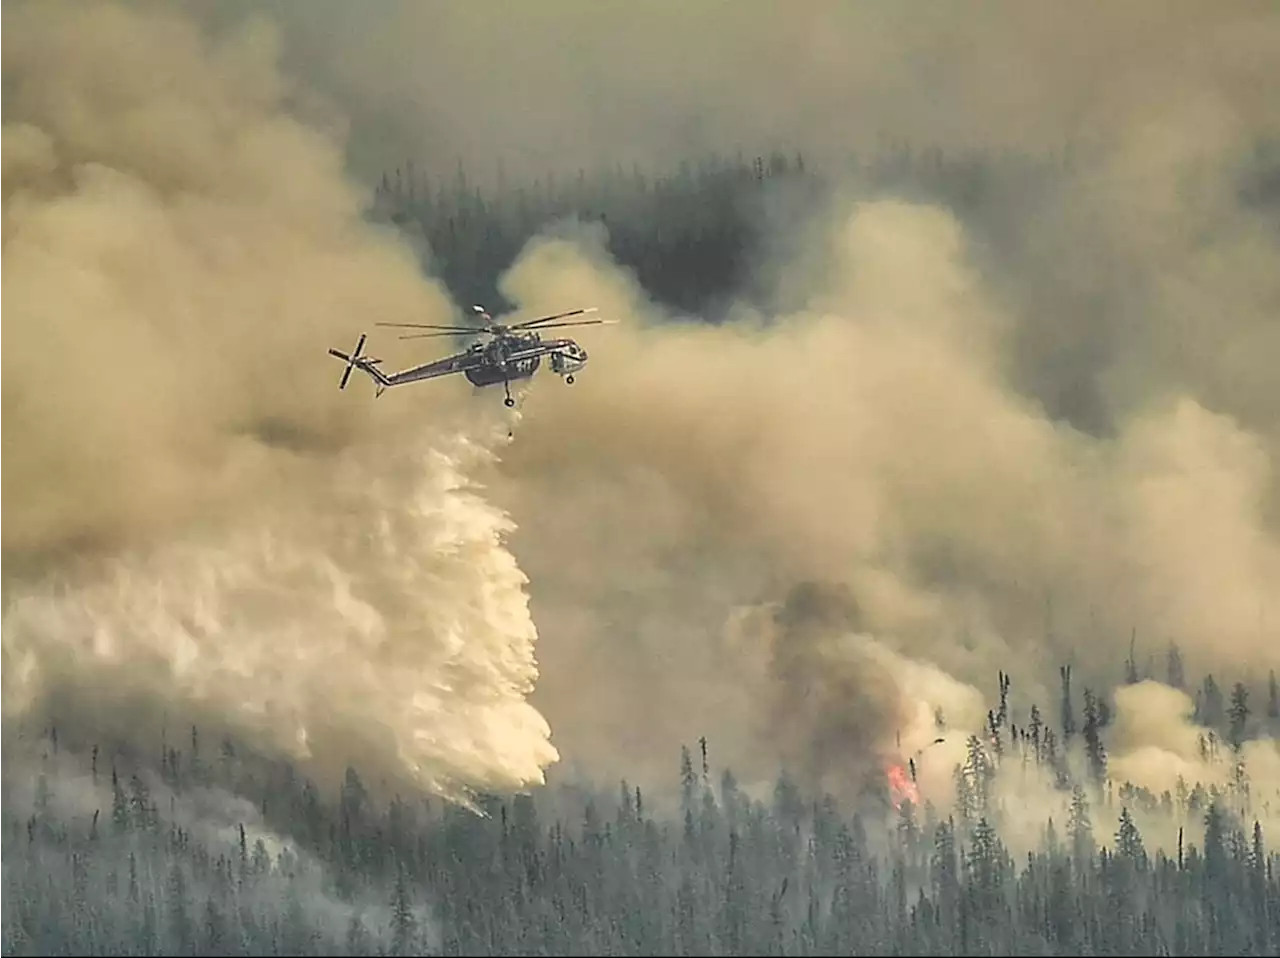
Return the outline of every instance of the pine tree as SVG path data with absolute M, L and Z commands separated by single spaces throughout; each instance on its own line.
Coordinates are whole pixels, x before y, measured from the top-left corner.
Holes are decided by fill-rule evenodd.
M 1089 804 L 1083 787 L 1078 783 L 1073 787 L 1067 827 L 1072 846 L 1072 852 L 1081 869 L 1092 859 L 1094 844 Z
M 1057 744 L 1057 740 L 1051 728 L 1045 728 L 1044 733 L 1044 752 L 1045 760 L 1053 770 L 1055 787 L 1062 791 L 1070 790 L 1071 782 L 1069 772 L 1065 758 L 1059 750 Z
M 1263 836 L 1263 832 L 1260 822 L 1255 820 L 1253 828 L 1253 835 L 1249 862 L 1258 878 L 1265 880 L 1267 869 L 1267 858 Z
M 680 768 L 682 809 L 689 813 L 694 807 L 698 778 L 695 772 L 692 757 L 688 747 L 682 745 L 681 752 Z
M 1242 682 L 1236 682 L 1232 689 L 1230 705 L 1228 712 L 1229 720 L 1229 741 L 1232 748 L 1238 753 L 1243 746 L 1250 711 L 1248 704 L 1248 690 Z
M 731 770 L 726 768 L 721 775 L 720 794 L 726 819 L 731 827 L 735 827 L 738 823 L 741 800 L 737 781 Z
M 1213 676 L 1209 673 L 1203 680 L 1197 719 L 1198 723 L 1207 727 L 1216 727 L 1221 724 L 1224 716 L 1224 705 L 1222 693 Z
M 130 779 L 129 816 L 138 828 L 144 829 L 151 828 L 156 822 L 149 788 L 139 775 L 133 774 Z
M 956 809 L 961 821 L 966 827 L 976 821 L 980 814 L 979 803 L 976 797 L 974 786 L 966 772 L 964 765 L 955 765 L 953 773 L 954 786 L 956 799 Z
M 1130 685 L 1135 684 L 1139 681 L 1135 652 L 1136 640 L 1136 626 L 1131 632 L 1131 637 L 1129 647 L 1129 651 L 1125 665 L 1125 682 Z
M 116 829 L 122 832 L 128 830 L 130 826 L 130 817 L 128 800 L 121 785 L 117 771 L 113 764 L 112 771 L 112 790 L 113 794 L 112 807 L 112 820 Z
M 1011 677 L 1001 669 L 998 674 L 999 692 L 999 707 L 997 712 L 995 724 L 997 728 L 1002 727 L 1007 723 L 1009 710 L 1008 703 L 1009 692 L 1011 685 Z
M 1034 756 L 1038 764 L 1043 758 L 1042 740 L 1043 720 L 1038 705 L 1033 704 L 1031 709 L 1029 727 Z
M 187 883 L 181 867 L 175 860 L 171 865 L 168 882 L 168 897 L 169 933 L 177 954 L 190 954 L 193 942 L 189 903 L 187 899 Z
M 966 761 L 959 771 L 957 799 L 964 819 L 968 825 L 989 814 L 990 804 L 989 800 L 991 783 L 995 770 L 991 760 L 977 735 L 970 735 L 966 743 Z
M 1124 859 L 1138 867 L 1145 867 L 1146 859 L 1146 853 L 1141 835 L 1133 820 L 1128 805 L 1122 807 L 1116 839 L 1116 845 L 1117 853 Z
M 954 896 L 954 891 L 958 886 L 959 878 L 956 854 L 955 825 L 953 820 L 949 819 L 945 822 L 940 822 L 934 832 L 933 850 L 930 864 L 935 896 L 943 900 L 949 892 Z
M 1084 721 L 1083 734 L 1091 776 L 1096 783 L 1101 783 L 1106 779 L 1107 758 L 1100 734 L 1101 725 L 1099 711 L 1099 702 L 1092 690 L 1086 687 L 1084 694 Z
M 1167 684 L 1174 688 L 1185 689 L 1185 673 L 1183 661 L 1180 650 L 1177 644 L 1171 642 L 1167 654 Z
M 1061 712 L 1062 734 L 1064 743 L 1069 744 L 1076 730 L 1070 684 L 1071 666 L 1060 666 L 1060 674 L 1062 690 L 1061 705 Z
M 391 954 L 401 956 L 414 955 L 414 943 L 416 932 L 416 923 L 412 910 L 404 867 L 398 863 L 396 881 L 391 904 L 391 927 L 392 935 Z
M 1002 891 L 1005 855 L 1003 846 L 991 825 L 985 817 L 981 817 L 972 829 L 969 852 L 966 856 L 966 874 L 968 887 L 982 914 L 990 915 L 997 909 Z
M 1209 806 L 1204 817 L 1205 832 L 1203 846 L 1203 854 L 1206 879 L 1211 882 L 1220 879 L 1226 871 L 1227 859 L 1228 826 L 1226 812 L 1215 799 Z

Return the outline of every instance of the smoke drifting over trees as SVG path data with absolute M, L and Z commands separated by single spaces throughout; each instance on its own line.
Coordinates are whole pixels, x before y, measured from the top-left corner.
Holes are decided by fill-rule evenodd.
M 500 430 L 476 416 L 456 418 L 433 406 L 434 435 L 414 431 L 414 399 L 380 420 L 333 388 L 332 370 L 309 359 L 318 344 L 347 334 L 346 318 L 374 313 L 449 316 L 453 307 L 441 286 L 420 275 L 409 249 L 364 219 L 358 186 L 342 177 L 339 144 L 289 114 L 271 33 L 254 26 L 212 44 L 172 11 L 37 4 L 13 10 L 5 61 L 5 436 L 5 708 L 14 715 L 53 693 L 92 712 L 110 695 L 133 700 L 113 723 L 123 727 L 169 708 L 196 711 L 338 774 L 361 754 L 388 773 L 425 783 L 534 783 L 554 756 L 545 721 L 523 701 L 537 671 L 523 575 L 499 540 L 510 519 L 470 491 Z
M 543 895 L 551 862 L 616 883 L 570 936 L 598 941 L 615 906 L 666 916 L 626 940 L 685 950 L 838 947 L 856 913 L 877 913 L 877 943 L 965 949 L 905 931 L 918 891 L 954 933 L 961 906 L 1027 946 L 1002 908 L 1065 883 L 1129 882 L 1131 911 L 1097 920 L 1137 949 L 1142 905 L 1213 872 L 1232 889 L 1195 906 L 1237 912 L 1262 944 L 1276 895 L 1251 837 L 1280 835 L 1279 614 L 1280 308 L 1280 103 L 1260 92 L 1280 53 L 1280 17 L 1255 5 L 1079 7 L 1046 17 L 1001 4 L 921 15 L 815 3 L 791 17 L 749 2 L 724 11 L 541 4 L 500 13 L 496 5 L 26 4 L 4 11 L 4 696 L 6 751 L 5 839 L 28 850 L 6 893 L 22 897 L 24 935 L 4 950 L 49 950 L 32 929 L 55 918 L 32 890 L 50 874 L 165 903 L 189 901 L 227 919 L 248 882 L 275 882 L 281 909 L 238 918 L 242 951 L 262 952 L 309 928 L 324 941 L 460 949 L 498 919 L 460 916 L 458 896 Z M 423 357 L 370 324 L 453 321 L 473 300 L 533 313 L 594 304 L 621 325 L 577 332 L 592 361 L 571 390 L 538 376 L 513 414 L 459 381 L 410 387 L 369 403 L 367 381 L 339 393 L 326 349 L 373 331 L 369 349 L 393 367 Z M 591 818 L 569 852 L 555 820 L 577 817 L 570 784 L 539 791 L 546 775 L 629 782 L 611 834 Z M 530 786 L 541 803 L 536 820 L 401 822 L 395 809 L 430 794 L 499 814 L 496 797 Z M 736 784 L 696 784 L 694 808 L 682 810 L 671 757 L 703 735 Z M 108 837 L 108 764 L 173 793 L 169 811 L 140 798 Z M 1177 908 L 1151 905 L 1168 949 L 1220 951 L 1213 922 L 1174 927 Z M 300 850 L 275 872 L 237 844 L 241 824 Z M 924 806 L 909 826 L 881 799 L 905 775 Z M 647 891 L 620 877 L 672 852 L 682 865 Z M 456 842 L 460 872 L 427 873 L 421 842 Z M 468 885 L 467 870 L 502 854 L 511 887 Z M 125 849 L 171 877 L 130 891 Z M 201 941 L 181 909 L 150 941 Z M 203 769 L 172 737 L 193 724 L 204 730 Z M 816 843 L 813 862 L 783 840 L 801 819 Z M 1016 880 L 1001 854 L 1048 856 Z M 524 918 L 565 909 L 564 890 L 549 895 Z M 699 875 L 727 883 L 713 909 Z M 847 840 L 879 863 L 849 866 Z

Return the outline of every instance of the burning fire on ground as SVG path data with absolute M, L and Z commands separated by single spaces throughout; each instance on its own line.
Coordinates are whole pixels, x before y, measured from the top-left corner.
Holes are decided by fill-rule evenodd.
M 916 784 L 912 779 L 905 767 L 900 764 L 891 764 L 885 770 L 889 788 L 890 798 L 895 809 L 900 809 L 903 803 L 908 801 L 915 807 L 920 806 L 920 797 Z

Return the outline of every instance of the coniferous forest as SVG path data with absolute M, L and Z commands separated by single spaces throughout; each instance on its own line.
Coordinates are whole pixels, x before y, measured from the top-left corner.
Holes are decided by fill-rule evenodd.
M 1280 847 L 1261 822 L 1279 799 L 1253 787 L 1238 755 L 1249 740 L 1280 736 L 1276 676 L 1187 676 L 1172 648 L 1156 669 L 1120 664 L 1116 681 L 1158 680 L 1194 694 L 1206 761 L 1234 771 L 1225 787 L 1191 783 L 1157 796 L 1110 777 L 1103 742 L 1110 709 L 1104 693 L 1071 689 L 1065 669 L 1063 699 L 1015 715 L 1004 698 L 992 704 L 988 735 L 969 738 L 966 761 L 955 769 L 955 800 L 948 812 L 889 793 L 855 803 L 809 792 L 782 769 L 771 789 L 746 788 L 715 761 L 715 741 L 693 742 L 672 760 L 667 783 L 585 782 L 553 770 L 550 785 L 527 795 L 478 795 L 471 810 L 424 795 L 377 796 L 352 768 L 337 789 L 309 781 L 293 768 L 187 726 L 135 753 L 101 746 L 82 731 L 7 727 L 3 777 L 4 955 L 559 955 L 1045 954 L 1268 955 L 1280 951 Z M 569 215 L 606 224 L 611 253 L 671 309 L 714 319 L 772 251 L 765 216 L 802 216 L 823 200 L 822 175 L 799 153 L 760 158 L 714 157 L 662 174 L 626 168 L 480 189 L 463 172 L 427 174 L 407 163 L 377 184 L 371 215 L 422 239 L 426 269 L 443 278 L 458 301 L 502 306 L 496 279 L 534 232 Z M 949 206 L 995 249 L 1016 247 L 1022 228 L 993 211 L 1071 170 L 1073 157 L 953 156 L 903 145 L 852 163 L 867 192 L 929 199 Z M 1070 811 L 1034 836 L 1005 834 L 1007 804 L 991 785 L 999 773 L 1021 767 L 1051 783 Z M 1240 185 L 1260 207 L 1280 200 L 1274 148 L 1262 147 Z M 1160 840 L 1142 827 L 1160 822 Z
M 1044 725 L 1038 706 L 1021 729 L 1001 705 L 985 742 L 971 736 L 951 815 L 904 800 L 850 806 L 805 792 L 783 771 L 768 795 L 747 795 L 729 769 L 714 769 L 706 740 L 682 751 L 660 809 L 625 780 L 610 788 L 560 781 L 532 794 L 477 796 L 473 810 L 423 797 L 376 801 L 352 768 L 338 790 L 327 793 L 286 765 L 241 754 L 229 739 L 211 748 L 193 727 L 181 747 L 158 743 L 159 764 L 60 743 L 56 726 L 17 748 L 40 753 L 37 773 L 8 760 L 4 782 L 4 953 L 16 955 L 603 954 L 1062 954 L 1270 955 L 1280 944 L 1280 860 L 1257 821 L 1247 818 L 1249 781 L 1240 774 L 1227 789 L 1198 785 L 1158 796 L 1095 776 L 1107 757 L 1099 742 L 1099 700 L 1086 691 L 1080 736 L 1088 762 L 1076 776 L 1065 759 L 1070 727 Z M 1005 808 L 991 788 L 1002 767 L 1019 765 L 1049 777 L 1070 799 L 1065 821 L 1047 821 L 1033 848 L 1016 854 L 1000 835 Z M 1240 730 L 1278 727 L 1275 677 L 1265 718 L 1251 715 L 1243 685 L 1236 685 L 1221 736 L 1211 731 L 1205 748 L 1233 762 Z M 1147 847 L 1138 819 L 1180 823 L 1171 850 Z M 1197 696 L 1202 713 L 1218 686 L 1207 676 Z

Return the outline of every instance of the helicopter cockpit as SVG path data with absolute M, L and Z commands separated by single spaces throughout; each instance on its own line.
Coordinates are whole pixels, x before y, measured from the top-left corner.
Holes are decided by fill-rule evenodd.
M 570 341 L 550 355 L 550 366 L 554 373 L 567 377 L 567 381 L 573 383 L 573 373 L 578 371 L 586 364 L 588 356 L 586 350 L 575 342 Z

